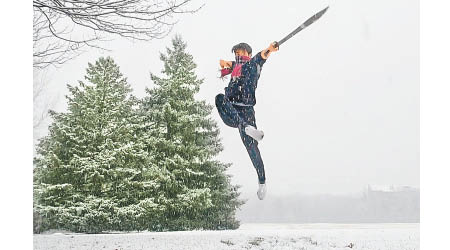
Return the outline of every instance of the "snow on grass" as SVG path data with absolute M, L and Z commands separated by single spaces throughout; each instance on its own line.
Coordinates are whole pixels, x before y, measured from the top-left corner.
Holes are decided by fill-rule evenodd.
M 34 235 L 34 250 L 41 250 L 72 249 L 81 250 L 93 249 L 130 250 L 148 249 L 167 250 L 198 250 L 244 249 L 287 250 L 293 249 L 300 250 L 323 250 L 327 249 L 340 250 L 419 250 L 419 224 L 406 224 L 243 224 L 238 230 L 220 231 L 198 231 L 126 233 L 106 234 L 82 234 L 58 233 Z

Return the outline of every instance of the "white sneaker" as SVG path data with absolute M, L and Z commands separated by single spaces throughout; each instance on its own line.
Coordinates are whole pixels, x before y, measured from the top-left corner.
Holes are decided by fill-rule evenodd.
M 254 139 L 258 141 L 261 141 L 263 139 L 264 135 L 263 131 L 259 130 L 252 126 L 246 126 L 245 129 L 245 133 Z
M 257 192 L 257 195 L 260 200 L 263 200 L 266 194 L 267 188 L 266 189 L 266 184 L 259 184 L 259 188 Z

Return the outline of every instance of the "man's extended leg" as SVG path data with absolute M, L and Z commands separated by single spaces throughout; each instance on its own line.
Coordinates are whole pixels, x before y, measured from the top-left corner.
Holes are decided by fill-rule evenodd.
M 257 173 L 259 182 L 260 184 L 264 184 L 266 179 L 265 176 L 264 164 L 262 160 L 258 146 L 258 142 L 252 138 L 251 138 L 247 135 L 242 135 L 243 132 L 240 131 L 241 135 L 242 140 L 243 140 L 254 167 Z M 249 140 L 248 139 L 254 141 L 249 143 L 245 141 Z
M 250 157 L 254 167 L 257 173 L 260 185 L 265 183 L 265 176 L 264 165 L 258 147 L 258 142 L 254 139 L 246 134 L 245 128 L 239 128 L 240 135 Z M 244 120 L 247 124 L 255 127 L 256 129 L 256 124 L 254 111 L 253 107 L 241 107 L 243 108 L 238 108 Z

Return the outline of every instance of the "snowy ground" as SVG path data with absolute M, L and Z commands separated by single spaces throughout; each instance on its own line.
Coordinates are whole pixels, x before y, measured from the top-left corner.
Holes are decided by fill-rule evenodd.
M 238 230 L 230 231 L 199 231 L 155 233 L 151 232 L 139 233 L 86 235 L 87 234 L 69 234 L 57 233 L 42 235 L 34 235 L 34 249 L 38 250 L 69 249 L 83 250 L 92 249 L 121 250 L 138 250 L 142 249 L 171 250 L 199 249 L 204 250 L 237 249 L 262 249 L 269 250 L 273 249 L 282 250 L 292 249 L 299 250 L 322 250 L 326 249 L 341 250 L 348 250 L 352 249 L 365 250 L 419 250 L 419 224 L 410 224 L 243 224 Z

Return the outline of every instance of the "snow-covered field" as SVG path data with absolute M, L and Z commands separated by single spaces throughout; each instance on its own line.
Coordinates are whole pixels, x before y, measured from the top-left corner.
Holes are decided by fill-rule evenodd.
M 90 249 L 122 250 L 126 249 L 133 250 L 147 249 L 164 250 L 176 250 L 199 249 L 204 250 L 237 249 L 260 249 L 269 250 L 273 249 L 282 250 L 292 249 L 299 250 L 322 250 L 326 249 L 341 250 L 348 250 L 352 249 L 365 250 L 419 250 L 419 224 L 413 223 L 407 224 L 243 224 L 238 230 L 230 231 L 196 231 L 155 233 L 151 232 L 137 233 L 86 235 L 88 234 L 69 234 L 59 233 L 34 235 L 34 249 L 38 250 L 67 249 L 85 250 Z

